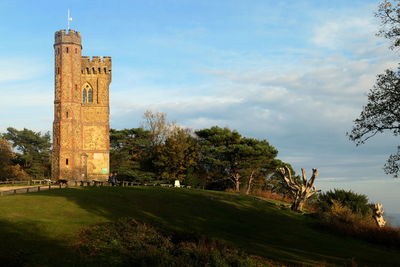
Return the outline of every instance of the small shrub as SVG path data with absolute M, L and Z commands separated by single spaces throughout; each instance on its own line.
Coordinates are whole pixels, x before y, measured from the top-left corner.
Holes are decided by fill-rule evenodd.
M 173 245 L 169 238 L 162 235 L 153 228 L 145 224 L 141 224 L 130 218 L 125 218 L 109 223 L 98 224 L 83 230 L 80 235 L 80 240 L 76 247 L 83 259 L 91 261 L 100 262 L 106 265 L 127 265 L 131 264 L 137 266 L 157 266 L 162 263 L 167 264 L 172 260 L 170 253 Z
M 319 194 L 317 203 L 322 212 L 326 212 L 331 210 L 334 201 L 338 201 L 345 207 L 349 208 L 353 213 L 360 214 L 363 216 L 372 216 L 372 212 L 371 208 L 368 203 L 368 199 L 366 195 L 354 193 L 355 192 L 339 189 L 334 189 L 334 191 L 328 191 L 324 193 Z
M 231 247 L 223 243 L 197 236 L 183 233 L 178 233 L 170 235 L 163 233 L 148 225 L 139 223 L 133 219 L 129 218 L 124 218 L 113 222 L 94 225 L 81 231 L 80 236 L 80 242 L 75 246 L 80 256 L 79 265 L 124 266 L 239 266 L 247 266 L 252 267 L 271 266 L 268 261 L 260 257 L 249 255 L 237 249 Z
M 354 213 L 349 207 L 345 206 L 338 201 L 332 200 L 332 205 L 330 210 L 321 214 L 321 221 L 324 226 L 338 233 L 363 239 L 375 243 L 383 244 L 387 246 L 400 247 L 400 228 L 388 227 L 387 226 L 382 228 L 377 227 L 372 217 L 366 217 L 359 213 Z

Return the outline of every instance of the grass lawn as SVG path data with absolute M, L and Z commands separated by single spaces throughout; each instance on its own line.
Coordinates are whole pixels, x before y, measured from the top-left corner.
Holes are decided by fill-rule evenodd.
M 122 217 L 130 217 L 169 230 L 200 233 L 213 238 L 226 241 L 248 252 L 281 262 L 292 263 L 303 263 L 310 265 L 334 264 L 351 266 L 352 259 L 360 266 L 400 266 L 400 250 L 387 248 L 362 241 L 335 235 L 317 228 L 313 218 L 279 209 L 275 203 L 248 196 L 220 192 L 156 187 L 87 187 L 52 190 L 33 193 L 0 197 L 0 262 L 7 262 L 15 264 L 73 266 L 75 256 L 71 246 L 79 239 L 78 231 L 83 227 L 96 223 L 109 221 Z

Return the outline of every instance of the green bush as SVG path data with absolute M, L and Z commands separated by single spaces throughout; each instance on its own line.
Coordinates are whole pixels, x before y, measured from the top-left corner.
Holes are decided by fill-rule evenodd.
M 334 201 L 338 201 L 345 207 L 349 208 L 352 212 L 356 214 L 360 214 L 366 217 L 372 217 L 372 212 L 371 208 L 368 203 L 368 199 L 366 195 L 354 193 L 354 192 L 341 189 L 334 189 L 334 191 L 328 191 L 324 193 L 319 194 L 317 203 L 319 208 L 324 212 L 330 211 L 333 205 Z
M 188 234 L 177 233 L 170 235 L 163 233 L 148 225 L 139 223 L 133 219 L 129 218 L 123 218 L 114 222 L 98 224 L 80 231 L 80 241 L 76 246 L 79 256 L 78 265 L 121 266 L 221 266 L 253 267 L 270 266 L 270 263 L 263 258 L 249 255 L 237 249 L 231 247 L 223 243 Z
M 359 213 L 354 213 L 350 208 L 343 205 L 338 201 L 332 200 L 333 203 L 329 211 L 321 213 L 320 217 L 322 225 L 337 233 L 363 239 L 375 243 L 393 247 L 400 247 L 400 228 L 390 227 L 386 226 L 381 228 L 377 226 L 372 217 L 366 217 Z
M 87 263 L 93 263 L 98 262 L 105 265 L 114 266 L 122 266 L 131 264 L 135 266 L 156 266 L 169 263 L 173 260 L 169 252 L 173 246 L 170 240 L 162 235 L 153 228 L 145 224 L 138 224 L 135 220 L 127 218 L 128 219 L 121 219 L 111 223 L 106 223 L 95 225 L 85 229 L 81 232 L 79 242 L 77 245 L 77 249 L 81 257 L 81 260 Z

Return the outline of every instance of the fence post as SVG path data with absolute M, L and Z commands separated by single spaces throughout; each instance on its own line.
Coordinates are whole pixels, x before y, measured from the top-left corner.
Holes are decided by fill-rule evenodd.
M 30 187 L 26 188 L 26 192 L 28 193 L 29 192 L 29 188 Z
M 40 186 L 38 186 L 38 192 L 40 192 Z
M 51 189 L 51 185 L 49 183 L 49 191 Z
M 16 194 L 16 191 L 18 190 L 14 189 L 13 192 L 13 194 Z
M 61 182 L 59 185 L 60 190 L 62 187 L 61 186 Z

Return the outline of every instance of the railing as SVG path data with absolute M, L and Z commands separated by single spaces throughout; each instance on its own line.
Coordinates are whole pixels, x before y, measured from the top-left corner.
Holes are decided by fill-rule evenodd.
M 143 183 L 128 181 L 119 181 L 115 183 L 114 184 L 116 186 L 126 187 L 131 186 L 153 186 L 170 187 L 174 187 L 174 185 L 172 184 L 149 183 Z M 75 187 L 76 186 L 112 186 L 114 185 L 107 181 L 99 181 L 94 180 L 90 181 L 72 181 Z M 191 188 L 191 186 L 188 186 L 182 185 L 179 187 L 186 188 Z
M 0 196 L 11 195 L 13 195 L 23 193 L 35 192 L 39 192 L 43 190 L 59 189 L 63 188 L 61 184 L 57 185 L 53 185 L 41 186 L 34 186 L 22 188 L 17 188 L 6 190 L 4 190 L 0 191 Z
M 59 189 L 68 187 L 68 184 L 53 184 L 49 183 L 48 185 L 42 186 L 35 186 L 16 188 L 11 189 L 7 190 L 0 190 L 0 196 L 20 194 L 20 193 L 39 192 L 43 190 Z M 170 187 L 174 186 L 171 184 L 149 183 L 142 183 L 127 181 L 122 181 L 114 184 L 116 186 L 126 187 L 139 186 L 153 186 Z M 107 181 L 98 181 L 92 180 L 94 181 L 69 181 L 70 185 L 75 187 L 82 186 L 112 186 L 112 184 Z M 31 185 L 31 184 L 39 181 L 41 185 L 41 182 L 45 180 L 34 180 L 30 181 L 23 181 L 27 184 Z M 20 183 L 8 183 L 13 185 L 22 184 Z M 189 186 L 181 185 L 181 187 L 192 188 Z M 17 182 L 22 182 L 21 180 Z
M 29 185 L 36 184 L 47 184 L 51 181 L 48 179 L 42 179 L 40 180 L 14 180 L 0 181 L 0 185 L 21 185 L 25 184 Z
M 0 181 L 0 185 L 5 184 L 3 185 L 8 184 L 14 185 L 25 184 L 30 184 L 30 181 L 26 180 L 23 181 L 19 180 L 11 180 L 9 181 Z

